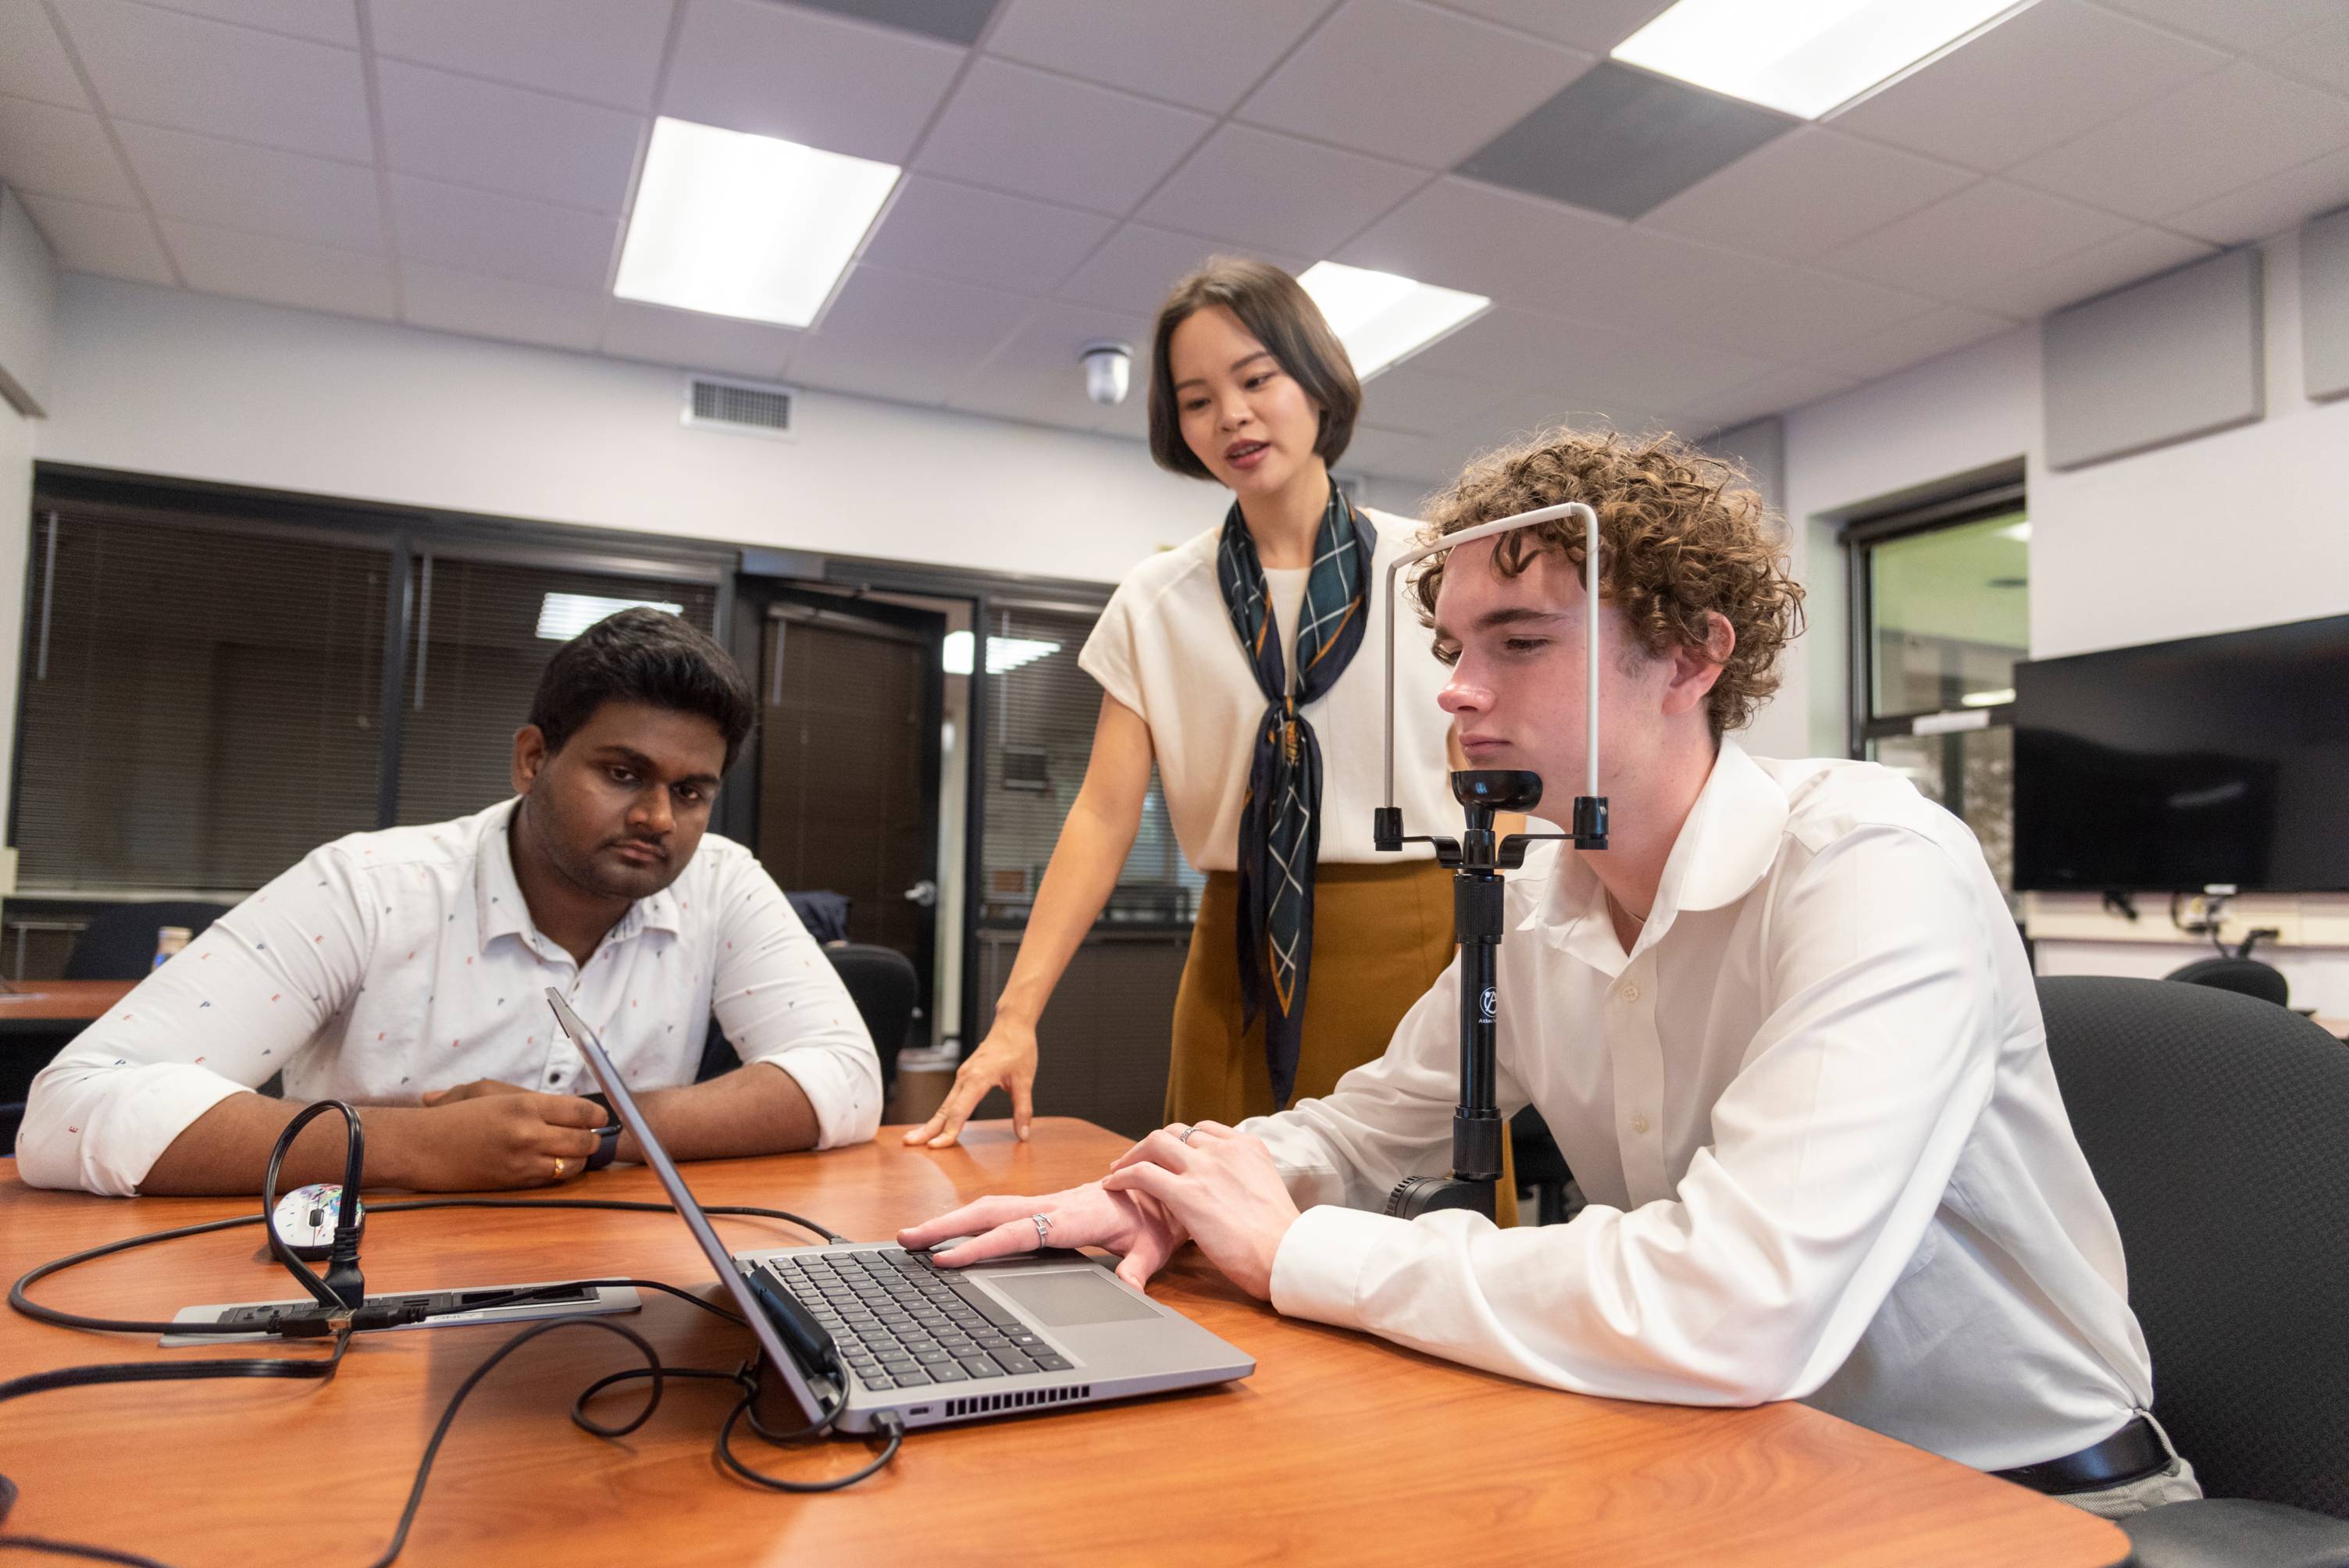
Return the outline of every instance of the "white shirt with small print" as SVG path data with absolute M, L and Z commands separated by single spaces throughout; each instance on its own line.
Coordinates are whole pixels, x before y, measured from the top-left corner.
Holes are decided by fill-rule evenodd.
M 553 986 L 593 1029 L 632 1089 L 691 1084 L 712 1013 L 744 1062 L 770 1061 L 793 1078 L 814 1108 L 823 1149 L 869 1140 L 877 1127 L 883 1089 L 875 1050 L 845 987 L 765 870 L 743 846 L 707 834 L 672 886 L 634 903 L 584 965 L 536 929 L 513 873 L 508 829 L 515 801 L 452 821 L 351 835 L 322 847 L 222 917 L 73 1041 L 34 1081 L 16 1145 L 19 1175 L 31 1185 L 130 1195 L 171 1141 L 218 1101 L 282 1074 L 289 1099 L 414 1106 L 426 1091 L 488 1078 L 554 1093 L 592 1093 L 593 1075 L 556 1023 L 544 993 Z
M 1889 769 L 1859 761 L 1760 761 L 1728 739 L 1671 851 L 1652 910 L 1626 953 L 1596 877 L 1579 857 L 1543 844 L 1510 881 L 1496 993 L 1499 1110 L 1538 1108 L 1589 1203 L 1570 1223 L 1503 1230 L 1464 1210 L 1404 1221 L 1378 1212 L 1401 1177 L 1447 1171 L 1458 1082 L 1459 964 L 1404 1017 L 1383 1057 L 1346 1075 L 1328 1097 L 1242 1126 L 1268 1142 L 1303 1212 L 1277 1250 L 1270 1296 L 1281 1312 L 1358 1329 L 1494 1371 L 1585 1394 L 1707 1406 L 1796 1399 L 1958 1461 L 1992 1471 L 2047 1460 L 2100 1441 L 2153 1400 L 2148 1349 L 2130 1306 L 2117 1228 L 2072 1131 L 2052 1068 L 2030 966 L 2007 908 L 1970 830 Z M 1638 799 L 1617 799 L 1619 821 L 1642 810 Z

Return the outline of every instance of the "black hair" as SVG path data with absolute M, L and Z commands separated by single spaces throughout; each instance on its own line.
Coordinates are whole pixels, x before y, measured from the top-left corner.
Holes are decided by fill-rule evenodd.
M 710 718 L 723 734 L 729 769 L 755 724 L 754 693 L 733 659 L 710 637 L 675 614 L 638 605 L 610 615 L 563 645 L 546 665 L 532 704 L 528 721 L 541 730 L 549 751 L 556 751 L 608 701 L 632 701 Z
M 1216 304 L 1228 308 L 1321 410 L 1315 452 L 1333 467 L 1347 449 L 1361 402 L 1361 388 L 1345 348 L 1312 299 L 1291 275 L 1275 265 L 1248 259 L 1218 256 L 1176 283 L 1161 309 L 1154 328 L 1148 409 L 1149 446 L 1154 460 L 1168 471 L 1209 480 L 1212 472 L 1182 436 L 1169 351 L 1174 331 L 1194 313 Z

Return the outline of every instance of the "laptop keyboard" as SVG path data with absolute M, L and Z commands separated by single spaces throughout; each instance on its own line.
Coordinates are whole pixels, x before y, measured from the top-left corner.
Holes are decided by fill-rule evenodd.
M 769 1265 L 814 1318 L 824 1326 L 860 1386 L 877 1390 L 964 1383 L 1029 1373 L 1070 1370 L 1071 1365 L 1008 1310 L 953 1271 L 936 1268 L 927 1255 L 893 1249 L 811 1253 L 772 1258 Z

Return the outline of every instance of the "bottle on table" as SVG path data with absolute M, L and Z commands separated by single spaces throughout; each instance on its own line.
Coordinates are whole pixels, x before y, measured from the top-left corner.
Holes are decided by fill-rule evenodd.
M 191 928 L 181 926 L 159 927 L 157 946 L 152 967 L 159 969 L 171 957 L 186 947 L 191 940 Z

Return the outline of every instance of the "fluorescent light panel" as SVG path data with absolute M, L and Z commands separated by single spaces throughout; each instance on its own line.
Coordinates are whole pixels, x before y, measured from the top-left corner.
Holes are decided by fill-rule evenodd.
M 1813 120 L 2029 5 L 2013 0 L 1681 0 L 1612 50 L 1612 58 L 1720 93 Z
M 1420 283 L 1407 277 L 1319 261 L 1298 279 L 1345 346 L 1359 378 L 1366 379 L 1472 320 L 1490 307 L 1489 298 Z
M 801 328 L 812 322 L 900 176 L 898 168 L 788 142 L 662 117 L 656 121 L 613 292 L 620 298 Z
M 2009 687 L 1967 693 L 1961 697 L 1961 705 L 1971 707 L 1987 707 L 2013 702 L 2016 698 L 2015 688 Z
M 1056 642 L 992 635 L 988 640 L 988 672 L 991 675 L 1006 673 L 1060 651 L 1061 645 Z M 945 673 L 968 676 L 973 670 L 973 634 L 967 630 L 950 631 L 944 637 L 942 663 Z
M 649 608 L 674 615 L 681 614 L 683 605 L 674 603 L 549 592 L 543 598 L 536 627 L 537 638 L 565 642 L 614 614 L 634 607 Z

